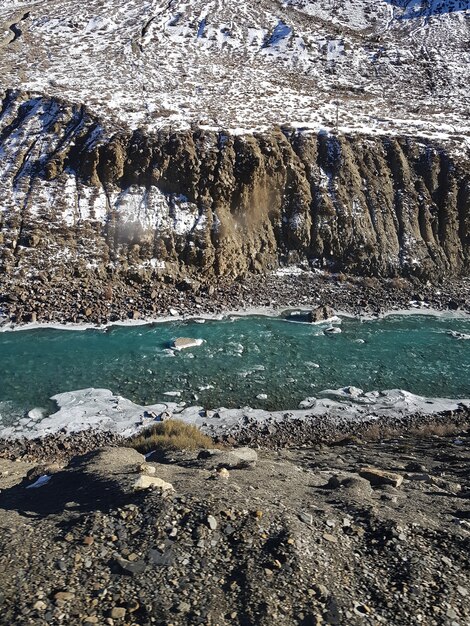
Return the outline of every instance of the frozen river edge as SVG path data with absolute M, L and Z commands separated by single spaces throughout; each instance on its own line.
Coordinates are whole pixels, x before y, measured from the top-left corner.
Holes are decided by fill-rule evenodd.
M 310 424 L 314 422 L 324 428 L 344 430 L 348 423 L 356 428 L 358 424 L 389 423 L 391 427 L 410 416 L 419 416 L 426 419 L 439 416 L 470 413 L 470 399 L 461 398 L 458 391 L 454 397 L 430 397 L 395 388 L 386 390 L 364 392 L 352 386 L 314 391 L 315 397 L 306 397 L 301 401 L 279 403 L 268 410 L 239 404 L 237 408 L 216 407 L 220 400 L 199 405 L 196 397 L 194 403 L 163 401 L 148 405 L 138 404 L 108 389 L 106 384 L 95 388 L 83 384 L 84 388 L 57 394 L 51 398 L 58 409 L 51 414 L 35 405 L 26 407 L 26 413 L 14 424 L 0 428 L 0 439 L 12 441 L 22 439 L 42 439 L 59 434 L 69 436 L 87 432 L 108 433 L 112 436 L 127 437 L 152 424 L 173 417 L 198 426 L 212 436 L 225 437 L 250 429 L 269 432 L 277 430 L 281 423 L 285 428 L 288 423 Z M 251 316 L 277 317 L 289 321 L 290 313 L 309 311 L 310 307 L 282 308 L 267 307 L 226 312 L 222 315 L 158 318 L 152 321 L 114 324 L 119 326 L 150 325 L 160 322 L 177 321 L 184 322 L 226 319 Z M 430 315 L 445 319 L 468 318 L 468 314 L 461 311 L 438 311 L 431 308 L 411 308 L 387 312 L 380 317 L 411 315 Z M 30 330 L 34 328 L 58 328 L 66 330 L 85 330 L 85 325 L 34 324 L 9 330 Z M 358 317 L 339 312 L 340 317 Z M 378 318 L 360 316 L 362 320 Z M 334 381 L 325 380 L 325 387 Z M 99 330 L 106 330 L 95 326 Z
M 67 436 L 87 431 L 108 433 L 119 436 L 128 437 L 156 422 L 172 418 L 196 425 L 212 436 L 221 437 L 241 432 L 251 425 L 258 431 L 275 431 L 279 424 L 316 422 L 333 429 L 343 429 L 345 425 L 388 423 L 392 429 L 403 419 L 418 415 L 424 419 L 436 416 L 452 416 L 454 412 L 467 414 L 470 410 L 470 399 L 427 398 L 398 389 L 365 393 L 353 386 L 336 390 L 326 390 L 317 398 L 307 398 L 299 409 L 289 410 L 269 411 L 247 407 L 231 409 L 223 407 L 210 411 L 200 406 L 186 406 L 172 402 L 141 406 L 106 389 L 91 388 L 58 394 L 52 397 L 59 410 L 45 418 L 39 410 L 33 410 L 16 425 L 0 429 L 0 438 L 7 440 L 30 439 L 41 439 L 60 433 Z

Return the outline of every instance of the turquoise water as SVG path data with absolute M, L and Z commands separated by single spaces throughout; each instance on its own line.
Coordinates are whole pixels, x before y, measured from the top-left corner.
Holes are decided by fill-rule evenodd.
M 470 318 L 448 318 L 420 315 L 404 316 L 395 315 L 379 320 L 364 321 L 342 318 L 342 333 L 329 336 L 322 334 L 325 327 L 266 317 L 245 317 L 199 323 L 193 321 L 161 323 L 150 325 L 76 331 L 40 329 L 0 333 L 0 414 L 5 425 L 33 407 L 48 407 L 48 399 L 54 394 L 89 387 L 107 388 L 141 404 L 173 400 L 213 407 L 221 406 L 232 407 L 248 405 L 259 408 L 278 409 L 296 408 L 300 401 L 325 389 L 354 385 L 367 391 L 400 388 L 418 394 L 437 397 L 470 397 L 470 340 L 461 340 L 449 335 L 449 331 L 470 334 Z M 175 353 L 167 349 L 176 337 L 190 337 L 206 340 L 201 346 Z M 179 397 L 164 396 L 165 392 L 181 392 Z M 258 394 L 266 394 L 268 399 L 257 399 Z

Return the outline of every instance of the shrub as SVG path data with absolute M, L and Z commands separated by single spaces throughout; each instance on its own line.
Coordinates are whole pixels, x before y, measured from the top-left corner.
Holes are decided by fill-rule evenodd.
M 390 285 L 392 289 L 398 290 L 402 290 L 406 289 L 409 285 L 409 284 L 404 278 L 400 277 L 395 277 L 390 280 Z
M 171 419 L 166 421 L 157 423 L 146 429 L 130 439 L 129 446 L 144 454 L 155 450 L 162 451 L 192 450 L 203 449 L 213 447 L 213 442 L 211 438 L 203 433 L 194 425 L 187 424 L 180 420 Z
M 369 289 L 373 289 L 377 288 L 379 284 L 379 280 L 375 277 L 369 276 L 367 276 L 363 278 L 362 283 L 365 288 Z

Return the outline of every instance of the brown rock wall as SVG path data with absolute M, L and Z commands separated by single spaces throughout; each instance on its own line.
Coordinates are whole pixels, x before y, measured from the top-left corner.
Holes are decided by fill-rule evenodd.
M 103 128 L 83 107 L 9 91 L 4 97 L 0 125 L 0 143 L 4 152 L 0 194 L 0 261 L 3 272 L 60 264 L 60 250 L 66 247 L 75 266 L 89 254 L 104 275 L 139 273 L 144 281 L 153 273 L 145 267 L 152 258 L 164 263 L 158 272 L 182 277 L 196 273 L 209 279 L 222 275 L 232 277 L 271 270 L 280 263 L 303 262 L 352 273 L 381 276 L 414 275 L 424 279 L 465 274 L 469 268 L 470 182 L 470 157 L 459 151 L 420 138 L 348 136 L 325 132 L 317 134 L 277 128 L 268 133 L 240 136 L 195 129 L 173 133 L 164 130 L 154 135 Z M 132 216 L 122 210 L 122 197 L 133 189 L 135 212 Z M 157 194 L 161 205 L 157 210 L 149 199 Z M 189 219 L 190 227 L 178 228 L 177 221 Z

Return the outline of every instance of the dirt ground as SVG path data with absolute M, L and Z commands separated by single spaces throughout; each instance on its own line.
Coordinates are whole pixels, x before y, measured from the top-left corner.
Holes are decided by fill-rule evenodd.
M 415 624 L 461 626 L 470 624 L 470 437 L 468 431 L 453 436 L 401 437 L 369 443 L 354 437 L 337 445 L 278 451 L 263 450 L 234 453 L 221 450 L 198 459 L 198 453 L 168 453 L 158 461 L 148 460 L 129 448 L 104 448 L 73 459 L 66 467 L 0 460 L 0 624 L 12 624 L 205 625 L 296 625 Z M 137 492 L 134 487 L 140 472 L 170 483 L 174 490 L 151 489 Z M 50 481 L 40 488 L 28 488 L 42 475 L 50 475 Z

